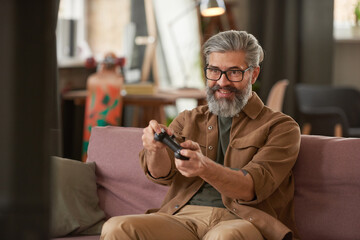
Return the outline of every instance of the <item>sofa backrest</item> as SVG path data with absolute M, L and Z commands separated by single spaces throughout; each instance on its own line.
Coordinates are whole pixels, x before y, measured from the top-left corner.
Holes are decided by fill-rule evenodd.
M 99 202 L 100 206 L 105 212 L 107 217 L 131 214 L 140 214 L 151 208 L 159 208 L 164 198 L 167 191 L 167 187 L 156 184 L 147 179 L 140 166 L 139 153 L 143 146 L 141 140 L 142 132 L 142 128 L 137 128 L 106 126 L 108 127 L 96 127 L 92 128 L 88 151 L 88 161 L 96 163 L 96 174 L 97 178 Z
M 360 239 L 360 172 L 360 139 L 302 135 L 301 146 L 299 156 L 294 168 L 295 184 L 295 217 L 301 239 L 309 240 L 314 239 L 343 239 Z M 141 139 L 142 129 L 135 128 L 109 127 L 93 127 L 88 150 L 88 161 L 96 162 L 96 170 L 100 207 L 104 210 L 108 217 L 127 214 L 135 214 L 144 213 L 147 209 L 159 207 L 166 194 L 167 187 L 155 184 L 146 178 L 140 167 L 139 152 L 142 148 L 142 143 Z
M 329 240 L 334 239 L 360 239 L 360 162 L 360 139 L 302 135 L 300 151 L 297 162 L 294 168 L 295 184 L 295 212 L 296 222 L 301 239 L 325 239 Z

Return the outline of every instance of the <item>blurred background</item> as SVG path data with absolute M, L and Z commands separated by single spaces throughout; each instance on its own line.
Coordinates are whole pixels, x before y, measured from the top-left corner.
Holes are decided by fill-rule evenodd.
M 48 160 L 50 155 L 62 156 L 81 161 L 82 156 L 85 103 L 87 96 L 87 84 L 89 77 L 100 71 L 108 52 L 115 54 L 116 72 L 122 79 L 123 83 L 119 96 L 122 100 L 120 126 L 133 127 L 144 127 L 150 118 L 155 118 L 167 124 L 181 111 L 203 103 L 205 82 L 202 69 L 204 65 L 201 53 L 201 46 L 212 34 L 231 29 L 248 31 L 256 37 L 265 50 L 265 59 L 261 66 L 262 71 L 254 89 L 266 104 L 273 86 L 280 80 L 287 79 L 286 90 L 281 100 L 281 111 L 293 117 L 304 128 L 304 119 L 295 88 L 300 84 L 342 87 L 360 90 L 360 16 L 356 15 L 357 0 L 225 0 L 225 11 L 221 16 L 207 17 L 201 14 L 202 3 L 210 1 L 180 0 L 176 1 L 160 0 L 36 0 L 32 1 L 4 0 L 0 11 L 0 67 L 1 144 L 0 193 L 0 229 L 5 239 L 47 239 L 49 180 L 50 176 Z M 359 101 L 353 99 L 347 106 L 357 105 Z

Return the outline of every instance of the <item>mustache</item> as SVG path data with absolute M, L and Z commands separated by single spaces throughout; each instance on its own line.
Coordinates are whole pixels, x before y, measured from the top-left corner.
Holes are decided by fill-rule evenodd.
M 220 85 L 216 85 L 211 88 L 210 89 L 214 92 L 220 89 L 226 90 L 232 92 L 238 93 L 240 91 L 236 88 L 231 86 L 227 86 L 221 87 Z

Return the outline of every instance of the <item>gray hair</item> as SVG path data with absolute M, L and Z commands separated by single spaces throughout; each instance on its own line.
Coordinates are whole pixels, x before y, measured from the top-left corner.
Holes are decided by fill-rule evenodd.
M 203 47 L 203 51 L 206 63 L 207 65 L 209 56 L 212 52 L 219 52 L 240 51 L 244 51 L 246 57 L 245 61 L 247 62 L 248 66 L 257 67 L 262 62 L 264 57 L 264 53 L 262 48 L 255 37 L 251 34 L 250 34 L 245 31 L 240 31 L 231 30 L 227 31 L 221 32 L 213 36 L 206 41 Z

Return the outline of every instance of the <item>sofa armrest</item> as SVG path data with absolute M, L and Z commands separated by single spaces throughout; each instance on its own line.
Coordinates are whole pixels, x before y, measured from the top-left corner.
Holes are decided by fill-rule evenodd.
M 295 185 L 295 212 L 296 222 L 301 239 L 325 239 L 329 240 L 334 239 L 360 239 L 360 211 L 358 210 L 360 201 L 360 176 L 359 172 L 360 166 L 360 139 L 356 138 L 343 138 L 319 136 L 307 135 L 301 135 L 301 145 L 298 159 L 294 167 Z

